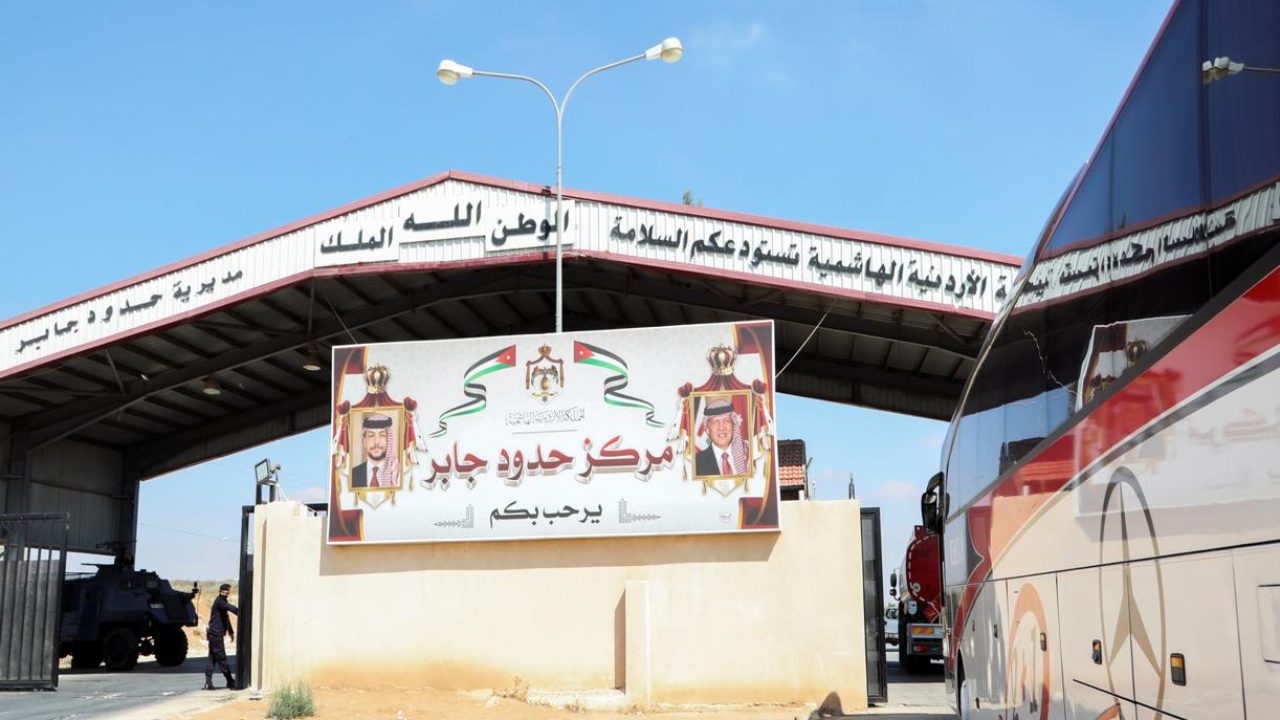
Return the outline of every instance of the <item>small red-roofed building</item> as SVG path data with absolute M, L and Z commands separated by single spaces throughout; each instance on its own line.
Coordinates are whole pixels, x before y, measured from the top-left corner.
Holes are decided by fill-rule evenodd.
M 778 467 L 781 497 L 782 501 L 808 499 L 807 467 L 808 459 L 806 455 L 805 444 L 803 440 L 778 440 Z

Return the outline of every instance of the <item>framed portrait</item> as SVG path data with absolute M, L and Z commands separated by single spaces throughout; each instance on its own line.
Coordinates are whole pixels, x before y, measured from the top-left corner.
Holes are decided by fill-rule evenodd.
M 359 495 L 371 492 L 393 492 L 403 489 L 404 475 L 404 449 L 401 445 L 404 437 L 405 418 L 403 406 L 372 406 L 351 409 L 350 414 L 347 465 L 344 474 L 347 478 L 348 490 Z
M 690 416 L 690 427 L 694 428 L 693 476 L 700 481 L 725 479 L 742 480 L 751 477 L 753 468 L 754 406 L 755 399 L 749 389 L 740 390 L 693 393 L 688 404 Z

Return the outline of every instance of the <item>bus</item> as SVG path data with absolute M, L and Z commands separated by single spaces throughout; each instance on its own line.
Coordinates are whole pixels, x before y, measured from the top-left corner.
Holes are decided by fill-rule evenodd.
M 1280 0 L 1181 0 L 1175 2 L 1095 150 L 1049 217 L 978 355 L 943 444 L 941 469 L 924 497 L 923 523 L 943 533 L 944 638 L 947 690 L 962 719 L 1256 719 L 1280 717 L 1280 70 Z

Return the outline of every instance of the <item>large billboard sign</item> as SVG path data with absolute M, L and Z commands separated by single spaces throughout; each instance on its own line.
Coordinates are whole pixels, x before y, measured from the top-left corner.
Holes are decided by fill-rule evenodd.
M 330 459 L 329 543 L 358 544 L 768 531 L 779 530 L 775 434 L 773 323 L 740 323 L 335 347 Z

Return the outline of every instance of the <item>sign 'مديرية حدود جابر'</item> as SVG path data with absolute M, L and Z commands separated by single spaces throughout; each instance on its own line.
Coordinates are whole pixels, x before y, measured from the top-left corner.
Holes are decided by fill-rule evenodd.
M 357 544 L 766 531 L 779 530 L 775 436 L 773 329 L 771 321 L 658 328 L 335 347 L 328 541 L 335 544 Z

